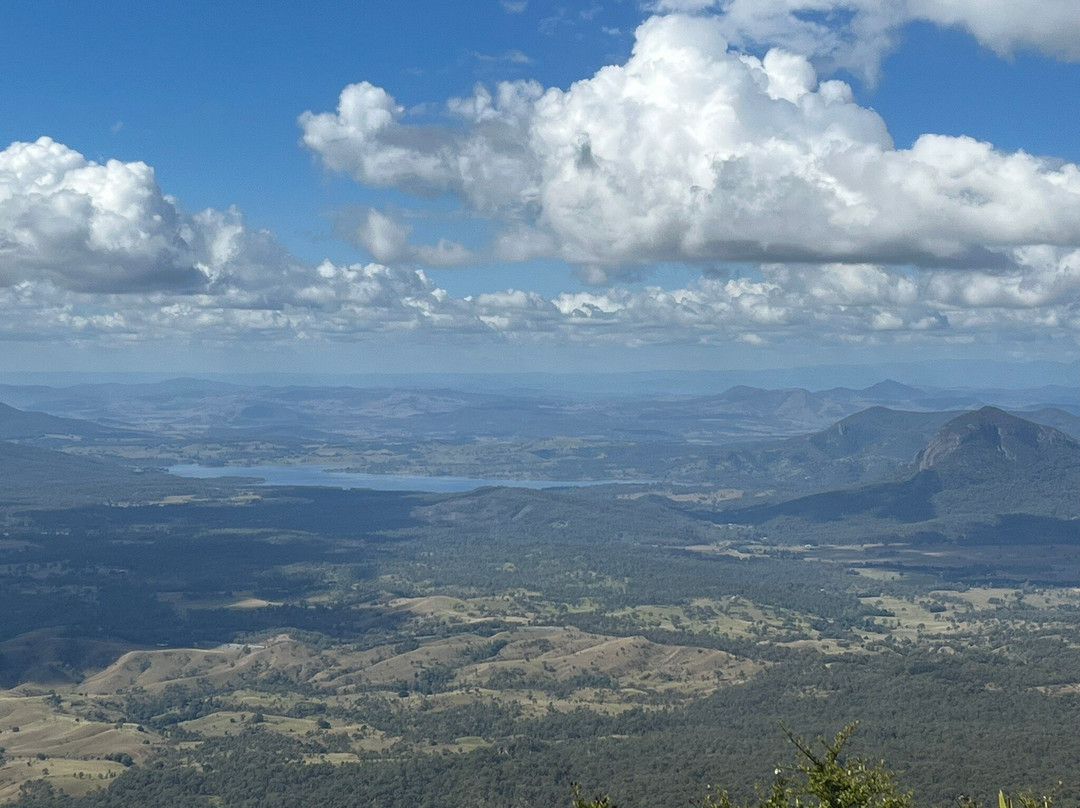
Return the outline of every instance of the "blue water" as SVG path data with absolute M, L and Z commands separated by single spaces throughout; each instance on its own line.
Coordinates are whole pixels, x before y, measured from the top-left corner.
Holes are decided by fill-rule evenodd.
M 501 486 L 540 489 L 556 487 L 575 487 L 619 483 L 636 483 L 641 481 L 610 480 L 594 481 L 519 480 L 432 476 L 358 473 L 327 470 L 331 467 L 315 465 L 260 465 L 244 467 L 210 467 L 194 464 L 170 466 L 166 471 L 175 475 L 192 478 L 249 477 L 263 479 L 263 485 L 296 486 L 326 486 L 346 489 L 361 488 L 389 491 L 419 491 L 435 493 L 450 493 L 467 491 L 486 486 Z

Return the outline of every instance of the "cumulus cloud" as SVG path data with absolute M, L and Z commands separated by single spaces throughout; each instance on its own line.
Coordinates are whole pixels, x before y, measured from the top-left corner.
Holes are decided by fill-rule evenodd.
M 904 25 L 915 20 L 964 29 L 983 45 L 1005 57 L 1024 50 L 1037 51 L 1056 59 L 1080 61 L 1080 18 L 1073 0 L 657 0 L 651 7 L 660 12 L 706 12 L 718 15 L 724 36 L 739 47 L 758 48 L 781 46 L 812 57 L 826 70 L 846 68 L 874 81 L 882 59 L 896 44 Z
M 297 340 L 359 340 L 368 334 L 442 328 L 459 335 L 486 328 L 468 306 L 450 299 L 420 271 L 387 267 L 379 264 L 345 265 L 324 262 L 285 282 L 272 282 L 268 277 L 260 287 L 246 288 L 236 285 L 220 285 L 191 294 L 155 293 L 122 294 L 75 291 L 44 281 L 26 281 L 0 289 L 0 305 L 9 316 L 0 325 L 0 339 L 16 340 L 96 341 L 107 344 L 132 340 L 192 340 L 239 344 L 282 343 Z
M 189 215 L 155 184 L 152 169 L 141 163 L 97 163 L 45 138 L 33 144 L 14 144 L 0 154 L 0 340 L 117 343 L 152 340 L 274 344 L 299 340 L 356 342 L 374 334 L 428 334 L 447 339 L 637 345 L 746 343 L 902 341 L 924 339 L 1080 338 L 1080 248 L 1042 245 L 1006 248 L 1006 268 L 911 270 L 866 263 L 812 264 L 769 263 L 752 277 L 728 278 L 712 272 L 678 289 L 614 287 L 549 295 L 516 288 L 461 297 L 450 294 L 420 269 L 402 264 L 425 249 L 453 255 L 455 246 L 410 246 L 408 226 L 377 211 L 363 210 L 355 225 L 369 250 L 385 259 L 366 264 L 304 263 L 267 232 L 249 227 L 238 210 L 207 210 Z M 509 240 L 527 254 L 541 254 L 552 245 L 550 233 L 522 222 Z M 798 93 L 797 64 L 772 89 L 778 98 Z
M 197 285 L 201 279 L 186 222 L 171 199 L 164 196 L 155 181 L 153 170 L 144 163 L 111 160 L 103 165 L 87 161 L 82 155 L 44 136 L 34 143 L 14 143 L 0 153 L 0 284 L 8 285 L 26 279 L 47 278 L 56 284 L 90 290 L 153 287 L 183 288 Z
M 82 154 L 45 136 L 32 143 L 16 142 L 0 152 L 0 287 L 32 283 L 69 291 L 123 295 L 162 292 L 189 294 L 229 289 L 263 293 L 268 283 L 286 286 L 307 270 L 267 232 L 249 229 L 236 209 L 188 214 L 158 186 L 153 169 L 145 163 L 110 160 L 103 165 L 86 159 Z
M 412 327 L 427 312 L 435 312 L 443 295 L 420 271 L 377 264 L 340 266 L 325 262 L 315 267 L 296 258 L 267 231 L 249 228 L 239 210 L 206 210 L 189 215 L 157 185 L 152 168 L 142 162 L 98 164 L 46 137 L 32 143 L 14 143 L 0 153 L 0 289 L 5 296 L 5 314 L 37 312 L 42 326 L 49 322 L 81 332 L 140 333 L 168 320 L 181 332 L 206 328 L 287 330 L 325 313 L 341 318 L 335 328 L 351 329 Z M 440 265 L 463 260 L 464 247 L 448 242 L 411 248 L 407 242 L 408 230 L 379 213 L 369 220 L 366 232 L 374 251 Z M 22 328 L 18 317 L 11 316 L 11 327 Z
M 342 92 L 336 113 L 304 113 L 300 118 L 304 144 L 318 155 L 328 169 L 348 173 L 364 184 L 397 188 L 429 198 L 448 192 L 467 199 L 480 210 L 491 213 L 518 206 L 531 195 L 527 184 L 534 180 L 521 169 L 533 158 L 523 136 L 542 89 L 538 83 L 524 81 L 500 84 L 494 97 L 482 86 L 470 98 L 450 100 L 447 108 L 454 119 L 445 126 L 411 126 L 401 123 L 405 111 L 385 90 L 366 82 L 350 85 Z
M 1080 14 L 1073 0 L 909 0 L 909 12 L 912 18 L 927 20 L 938 24 L 958 26 L 968 31 L 981 43 L 1004 57 L 1021 50 L 1037 50 L 1049 56 L 1067 61 L 1080 61 Z
M 975 266 L 1000 266 L 1012 247 L 1080 244 L 1080 168 L 1020 152 L 1006 153 L 971 138 L 925 135 L 909 149 L 896 149 L 880 116 L 856 103 L 843 81 L 820 81 L 808 58 L 777 48 L 758 58 L 729 48 L 724 18 L 671 15 L 650 18 L 638 30 L 632 55 L 626 64 L 607 67 L 564 90 L 522 81 L 501 83 L 493 93 L 479 86 L 471 97 L 449 100 L 445 125 L 414 124 L 387 91 L 364 82 L 344 88 L 336 112 L 302 114 L 303 143 L 331 170 L 345 172 L 366 185 L 396 188 L 422 196 L 455 195 L 467 209 L 503 222 L 508 232 L 525 235 L 524 257 L 542 250 L 610 278 L 637 264 L 659 261 L 827 262 Z M 508 258 L 514 254 L 511 235 L 499 239 L 495 250 Z
M 1080 339 L 1080 252 L 1039 249 L 1016 257 L 1022 268 L 1005 272 L 943 270 L 917 273 L 873 265 L 804 266 L 766 265 L 758 276 L 735 278 L 705 276 L 677 289 L 616 287 L 548 296 L 517 288 L 457 298 L 419 270 L 376 264 L 295 264 L 287 273 L 232 273 L 196 292 L 95 293 L 59 286 L 51 280 L 24 281 L 0 288 L 0 339 L 81 341 L 114 344 L 136 340 L 195 341 L 219 344 L 277 344 L 299 340 L 361 342 L 374 335 L 428 334 L 442 340 L 529 341 L 587 345 L 726 344 L 736 341 L 754 345 L 871 343 L 978 339 L 988 343 L 1055 338 Z M 227 237 L 226 252 L 243 246 Z
M 376 261 L 384 263 L 404 262 L 421 264 L 427 266 L 449 266 L 465 264 L 473 259 L 473 254 L 462 244 L 442 238 L 434 245 L 414 245 L 410 243 L 411 227 L 385 212 L 369 207 L 349 209 L 338 218 L 335 229 L 349 241 L 367 250 Z
M 802 267 L 765 265 L 761 277 L 732 279 L 705 276 L 681 289 L 609 290 L 558 295 L 551 302 L 570 324 L 593 337 L 608 332 L 618 332 L 623 340 L 722 343 L 733 339 L 758 344 L 789 341 L 854 342 L 927 339 L 1002 339 L 1053 335 L 1076 339 L 1080 334 L 1080 250 L 1066 253 L 1040 250 L 1016 257 L 1021 268 L 999 273 L 983 271 L 942 271 L 914 273 L 870 264 Z

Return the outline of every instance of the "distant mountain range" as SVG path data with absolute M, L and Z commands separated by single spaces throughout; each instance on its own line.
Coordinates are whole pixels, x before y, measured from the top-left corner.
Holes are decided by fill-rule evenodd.
M 193 379 L 177 379 L 149 384 L 82 385 L 66 388 L 0 386 L 0 400 L 13 406 L 118 428 L 150 430 L 161 436 L 203 437 L 223 442 L 268 439 L 283 441 L 319 440 L 349 442 L 384 439 L 398 441 L 541 440 L 553 437 L 626 442 L 723 444 L 798 436 L 827 428 L 842 419 L 878 405 L 913 412 L 940 412 L 973 409 L 989 404 L 1020 410 L 1031 420 L 1046 420 L 1074 435 L 1080 435 L 1080 389 L 1051 386 L 1028 391 L 922 389 L 888 379 L 862 389 L 843 387 L 814 391 L 803 388 L 766 389 L 738 385 L 715 395 L 695 396 L 657 393 L 636 396 L 614 395 L 583 389 L 572 395 L 525 392 L 480 392 L 456 389 L 408 389 L 298 386 L 256 387 Z
M 719 448 L 707 455 L 708 476 L 726 486 L 754 489 L 773 488 L 780 491 L 817 490 L 867 483 L 898 475 L 910 467 L 916 456 L 941 428 L 953 419 L 963 415 L 962 411 L 932 412 L 902 411 L 874 406 L 843 418 L 824 430 L 774 441 L 754 442 Z M 1053 425 L 1073 435 L 1080 435 L 1080 418 L 1054 408 L 1025 413 L 1031 420 Z
M 1060 430 L 1028 421 L 991 406 L 950 418 L 917 453 L 907 476 L 899 480 L 830 491 L 725 512 L 723 519 L 742 524 L 783 524 L 785 529 L 820 536 L 822 531 L 811 526 L 832 523 L 831 536 L 866 540 L 883 532 L 913 533 L 915 529 L 961 540 L 1011 543 L 1050 541 L 1080 541 L 1080 443 Z M 871 421 L 883 420 L 879 412 Z
M 122 467 L 102 461 L 83 457 L 73 456 L 67 453 L 7 442 L 0 442 L 0 490 L 7 491 L 14 489 L 33 488 L 50 485 L 61 487 L 81 484 L 88 481 L 111 483 L 126 481 L 134 475 Z
M 229 430 L 228 424 L 257 423 L 295 438 L 312 434 L 308 421 L 361 435 L 390 430 L 503 436 L 575 426 L 577 433 L 621 434 L 623 447 L 640 461 L 655 446 L 659 470 L 751 492 L 774 491 L 773 500 L 726 510 L 720 518 L 731 523 L 769 525 L 817 540 L 827 535 L 838 541 L 867 540 L 875 536 L 937 535 L 952 541 L 1080 541 L 1080 442 L 1080 416 L 1056 407 L 1035 408 L 1020 417 L 991 406 L 965 411 L 902 411 L 874 405 L 833 420 L 828 427 L 781 439 L 712 447 L 706 441 L 726 432 L 795 428 L 797 424 L 815 423 L 875 399 L 925 402 L 919 389 L 888 381 L 862 390 L 839 388 L 819 393 L 737 387 L 708 398 L 638 400 L 627 402 L 552 402 L 449 391 L 370 391 L 300 388 L 253 390 L 223 383 L 177 382 L 130 390 L 117 385 L 85 392 L 33 390 L 33 396 L 75 396 L 81 403 L 106 401 L 120 413 L 130 405 L 166 424 L 179 407 L 203 424 L 221 418 L 217 431 Z M 87 457 L 95 441 L 123 441 L 136 434 L 89 421 L 0 406 L 0 501 L 9 504 L 46 501 L 112 501 L 199 489 L 211 483 L 136 472 L 110 460 Z M 48 449 L 50 440 L 80 448 L 78 456 Z M 613 452 L 617 444 L 596 443 L 591 452 Z M 627 443 L 632 434 L 644 434 L 646 439 Z M 318 401 L 325 410 L 312 415 Z
M 710 475 L 728 487 L 773 488 L 783 490 L 813 490 L 862 483 L 891 475 L 909 464 L 920 449 L 956 412 L 904 412 L 876 406 L 846 417 L 824 430 L 777 441 L 739 445 L 720 450 L 709 458 Z
M 57 504 L 138 499 L 172 493 L 191 493 L 210 486 L 204 481 L 186 480 L 155 471 L 142 471 L 108 457 L 92 457 L 94 443 L 101 441 L 111 446 L 147 438 L 145 434 L 129 430 L 115 429 L 85 420 L 58 417 L 39 412 L 23 411 L 0 403 L 0 505 Z M 56 450 L 52 446 L 76 447 L 80 454 Z
M 624 466 L 634 478 L 688 481 L 724 480 L 727 485 L 753 490 L 804 491 L 865 483 L 894 475 L 951 416 L 988 404 L 1005 402 L 1029 419 L 1080 437 L 1080 390 L 1055 386 L 1026 391 L 927 390 L 888 379 L 861 389 L 838 387 L 814 392 L 803 388 L 764 389 L 741 385 L 710 396 L 658 395 L 629 397 L 582 393 L 576 396 L 464 391 L 452 389 L 363 389 L 351 387 L 255 387 L 214 380 L 174 379 L 151 383 L 80 385 L 68 388 L 0 386 L 0 399 L 14 406 L 0 406 L 0 439 L 84 452 L 97 443 L 112 443 L 115 457 L 131 454 L 114 446 L 129 439 L 142 445 L 141 457 L 172 456 L 193 441 L 240 447 L 238 456 L 251 457 L 244 447 L 261 444 L 271 447 L 258 456 L 272 463 L 273 447 L 292 460 L 316 442 L 365 453 L 373 442 L 449 444 L 562 441 L 523 449 L 516 457 L 537 462 L 527 473 L 616 477 Z M 410 472 L 423 473 L 413 460 L 430 456 L 440 462 L 447 458 L 435 450 L 410 456 Z M 483 459 L 463 471 L 482 474 Z M 457 473 L 452 462 L 441 473 Z
M 163 475 L 140 475 L 113 463 L 68 454 L 63 452 L 7 442 L 0 442 L 0 505 L 51 504 L 59 505 L 84 502 L 122 500 L 135 496 L 136 489 L 142 489 L 154 478 L 164 478 L 161 482 L 173 479 Z
M 453 389 L 473 392 L 522 394 L 546 396 L 651 396 L 669 394 L 692 396 L 711 395 L 736 385 L 771 388 L 865 387 L 888 377 L 916 387 L 1029 388 L 1052 384 L 1075 385 L 1080 376 L 1080 361 L 941 360 L 935 359 L 877 364 L 812 365 L 778 368 L 754 368 L 722 370 L 683 370 L 661 369 L 607 372 L 496 372 L 306 373 L 203 373 L 191 381 L 218 382 L 249 387 L 340 387 L 411 390 Z M 0 374 L 6 384 L 63 387 L 110 384 L 139 385 L 171 380 L 175 373 L 28 372 Z
M 86 420 L 59 417 L 40 412 L 24 411 L 0 403 L 0 440 L 9 441 L 44 439 L 55 437 L 67 440 L 78 439 L 120 438 L 131 433 L 127 430 L 121 430 L 108 427 Z

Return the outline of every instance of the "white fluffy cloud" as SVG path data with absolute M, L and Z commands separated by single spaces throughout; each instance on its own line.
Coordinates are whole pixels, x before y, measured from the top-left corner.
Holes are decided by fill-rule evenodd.
M 408 262 L 431 266 L 452 266 L 466 263 L 473 259 L 472 253 L 461 244 L 447 239 L 441 239 L 434 245 L 414 245 L 410 243 L 411 227 L 383 211 L 365 207 L 348 211 L 339 218 L 335 229 L 349 241 L 367 250 L 376 261 L 386 263 Z
M 383 89 L 364 82 L 351 85 L 342 92 L 336 115 L 305 112 L 300 118 L 304 144 L 317 153 L 328 168 L 350 174 L 361 182 L 377 186 L 393 186 L 421 196 L 434 196 L 448 191 L 468 199 L 479 209 L 489 213 L 520 204 L 531 193 L 525 185 L 533 180 L 521 169 L 532 157 L 523 139 L 542 88 L 535 82 L 502 83 L 494 97 L 481 87 L 472 98 L 451 100 L 448 110 L 467 127 L 444 126 L 412 127 L 400 124 L 405 110 Z
M 1080 250 L 1067 253 L 1042 250 L 1016 257 L 1022 267 L 1003 273 L 945 270 L 915 274 L 874 265 L 837 265 L 804 267 L 766 265 L 760 279 L 704 277 L 679 290 L 647 289 L 633 292 L 623 289 L 559 295 L 551 301 L 569 324 L 593 338 L 615 331 L 623 340 L 722 343 L 735 339 L 755 344 L 790 341 L 825 343 L 908 341 L 929 338 L 1002 340 L 1055 336 L 1076 340 L 1080 334 Z
M 268 232 L 249 228 L 238 211 L 205 210 L 188 216 L 156 183 L 152 167 L 140 162 L 98 164 L 46 137 L 32 143 L 14 143 L 0 153 L 0 289 L 9 338 L 70 328 L 73 334 L 165 336 L 169 334 L 269 332 L 280 337 L 333 332 L 347 333 L 415 327 L 423 322 L 441 323 L 450 311 L 443 304 L 444 294 L 419 271 L 376 264 L 340 266 L 327 262 L 313 266 L 297 259 Z M 394 242 L 393 223 L 383 223 L 382 250 L 415 253 L 433 264 L 461 260 L 463 248 L 450 242 L 416 248 Z M 480 324 L 467 313 L 456 321 L 461 329 Z
M 1022 153 L 1005 153 L 967 137 L 923 136 L 909 149 L 896 149 L 880 116 L 854 102 L 849 87 L 840 81 L 820 81 L 807 58 L 775 48 L 760 59 L 728 48 L 723 18 L 674 15 L 649 18 L 639 29 L 631 59 L 562 90 L 525 82 L 502 83 L 493 94 L 480 87 L 471 98 L 450 100 L 447 126 L 410 124 L 402 108 L 383 90 L 363 82 L 344 88 L 336 112 L 302 115 L 303 142 L 332 170 L 346 172 L 366 185 L 396 188 L 421 195 L 455 194 L 468 209 L 504 222 L 509 234 L 496 245 L 502 258 L 514 256 L 514 236 L 523 238 L 522 257 L 544 251 L 612 278 L 625 266 L 657 261 L 778 261 L 980 266 L 1000 265 L 1007 250 L 1028 245 L 1080 245 L 1080 168 Z
M 10 284 L 25 279 L 46 278 L 65 287 L 102 290 L 137 287 L 191 287 L 201 281 L 189 226 L 170 199 L 164 196 L 154 180 L 153 170 L 143 162 L 128 163 L 112 160 L 102 166 L 87 160 L 80 154 L 46 137 L 32 143 L 14 143 L 0 153 L 0 284 Z
M 357 342 L 375 334 L 429 334 L 445 340 L 536 341 L 625 345 L 891 341 L 933 338 L 1000 340 L 1054 337 L 1080 338 L 1080 248 L 1044 246 L 1007 248 L 1007 269 L 898 270 L 874 264 L 766 264 L 758 277 L 729 279 L 708 275 L 677 289 L 620 287 L 546 296 L 532 291 L 510 290 L 460 297 L 449 294 L 420 269 L 376 263 L 344 265 L 326 261 L 313 266 L 294 257 L 268 233 L 247 227 L 240 212 L 207 210 L 189 216 L 155 184 L 152 169 L 140 163 L 98 165 L 45 138 L 34 144 L 15 144 L 0 153 L 0 240 L 0 340 L 118 343 L 152 340 L 232 344 L 274 344 L 300 340 Z M 407 227 L 369 210 L 363 218 L 372 251 L 409 255 Z M 542 231 L 519 222 L 522 250 L 537 254 L 548 242 L 528 240 Z M 773 88 L 776 95 L 798 93 L 798 82 L 782 81 Z M 780 75 L 799 76 L 799 63 Z
M 848 68 L 873 80 L 883 56 L 895 46 L 903 25 L 917 20 L 961 28 L 1003 57 L 1019 51 L 1034 50 L 1054 58 L 1072 61 L 1080 60 L 1080 17 L 1074 0 L 657 0 L 652 7 L 662 12 L 710 12 L 718 15 L 723 33 L 733 43 L 743 47 L 781 46 L 816 58 L 825 69 Z
M 157 185 L 153 169 L 145 163 L 110 160 L 103 165 L 86 159 L 82 154 L 45 136 L 32 143 L 16 142 L 0 152 L 0 287 L 36 282 L 74 291 L 127 294 L 162 291 L 185 293 L 226 289 L 263 290 L 268 279 L 282 286 L 306 270 L 267 233 L 247 229 L 239 212 L 208 210 L 189 216 Z
M 736 340 L 750 344 L 836 344 L 933 340 L 975 340 L 1004 343 L 1061 337 L 1080 342 L 1080 251 L 1037 249 L 1016 255 L 1019 268 L 1003 272 L 945 270 L 915 273 L 871 265 L 800 266 L 766 265 L 758 277 L 724 278 L 706 275 L 678 289 L 620 287 L 547 296 L 531 291 L 507 290 L 457 298 L 438 286 L 423 271 L 377 264 L 295 264 L 287 271 L 266 272 L 267 263 L 216 280 L 196 292 L 154 291 L 107 293 L 72 289 L 48 280 L 26 280 L 0 288 L 0 340 L 52 340 L 109 344 L 153 340 L 265 346 L 300 340 L 362 342 L 372 337 L 397 339 L 399 334 L 426 334 L 442 341 L 467 340 L 635 345 L 664 344 L 724 345 Z M 246 241 L 225 239 L 222 248 L 235 259 Z
M 978 41 L 1001 55 L 1008 55 L 1020 50 L 1038 50 L 1052 57 L 1070 61 L 1080 61 L 1080 11 L 1073 0 L 909 0 L 909 13 L 912 18 L 927 20 L 938 24 L 960 26 L 975 36 Z

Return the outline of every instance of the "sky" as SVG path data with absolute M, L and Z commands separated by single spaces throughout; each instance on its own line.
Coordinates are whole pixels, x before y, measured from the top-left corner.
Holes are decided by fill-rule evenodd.
M 0 370 L 233 372 L 582 371 L 745 368 L 940 360 L 1076 360 L 1080 327 L 1080 11 L 1075 0 L 620 0 L 570 4 L 537 0 L 354 2 L 39 2 L 7 7 L 0 82 Z

